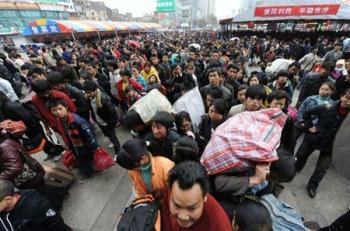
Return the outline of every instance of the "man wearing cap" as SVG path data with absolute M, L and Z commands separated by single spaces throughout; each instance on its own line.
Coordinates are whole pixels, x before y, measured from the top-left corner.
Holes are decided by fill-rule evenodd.
M 42 231 L 46 230 L 55 231 L 71 231 L 72 229 L 65 224 L 60 214 L 56 211 L 54 209 L 47 199 L 41 196 L 34 190 L 23 190 L 15 193 L 13 184 L 11 182 L 4 180 L 0 180 L 0 230 L 29 230 Z
M 162 111 L 157 113 L 152 119 L 152 132 L 145 136 L 145 140 L 151 142 L 148 148 L 154 155 L 158 155 L 163 156 L 173 161 L 174 155 L 174 151 L 173 151 L 175 143 L 180 137 L 178 133 L 171 129 L 174 123 L 174 119 L 169 112 Z
M 133 183 L 135 192 L 136 194 L 136 198 L 142 197 L 150 194 L 154 196 L 155 199 L 161 200 L 164 194 L 167 187 L 168 173 L 174 166 L 175 164 L 167 158 L 160 156 L 153 156 L 147 149 L 145 141 L 138 139 L 130 139 L 122 145 L 121 151 L 117 154 L 117 163 L 122 167 L 128 170 L 129 175 Z M 160 231 L 160 217 L 158 217 L 156 225 L 156 230 Z

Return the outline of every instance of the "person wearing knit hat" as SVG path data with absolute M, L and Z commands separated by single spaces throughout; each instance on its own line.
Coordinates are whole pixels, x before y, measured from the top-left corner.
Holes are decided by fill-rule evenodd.
M 152 119 L 152 132 L 145 136 L 145 140 L 151 142 L 148 148 L 154 155 L 158 155 L 166 157 L 171 160 L 173 160 L 173 148 L 175 143 L 180 137 L 180 135 L 172 129 L 175 120 L 169 112 L 161 111 L 156 114 Z
M 161 201 L 165 193 L 167 188 L 168 172 L 173 168 L 175 164 L 170 160 L 164 157 L 160 156 L 153 156 L 147 149 L 146 141 L 138 139 L 130 139 L 123 144 L 121 150 L 117 156 L 117 163 L 122 167 L 128 170 L 128 173 L 133 183 L 134 188 L 136 195 L 136 199 L 152 194 L 154 198 Z M 158 217 L 155 227 L 155 230 L 160 230 L 160 217 Z

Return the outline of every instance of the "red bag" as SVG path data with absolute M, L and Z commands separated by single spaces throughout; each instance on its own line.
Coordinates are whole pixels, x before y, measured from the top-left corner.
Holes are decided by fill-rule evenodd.
M 13 121 L 8 119 L 3 121 L 0 124 L 0 128 L 1 128 L 12 135 L 18 138 L 22 136 L 25 132 L 26 131 L 26 127 L 23 121 Z
M 76 166 L 76 162 L 75 157 L 72 151 L 65 151 L 65 152 L 62 158 L 63 160 L 63 164 L 69 169 L 74 169 Z
M 113 159 L 108 153 L 106 150 L 101 147 L 99 147 L 95 152 L 93 158 L 93 163 L 95 170 L 99 171 L 103 171 L 113 166 L 115 163 Z

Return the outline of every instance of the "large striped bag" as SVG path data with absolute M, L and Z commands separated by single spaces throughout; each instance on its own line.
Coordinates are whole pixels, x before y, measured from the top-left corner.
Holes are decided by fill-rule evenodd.
M 235 116 L 230 118 L 215 130 L 201 158 L 201 164 L 205 167 L 209 174 L 216 174 L 238 167 L 248 167 L 250 161 L 257 162 L 272 162 L 279 159 L 278 158 L 276 150 L 280 143 L 281 132 L 288 116 L 279 109 L 267 109 L 255 112 L 244 112 L 240 113 Z

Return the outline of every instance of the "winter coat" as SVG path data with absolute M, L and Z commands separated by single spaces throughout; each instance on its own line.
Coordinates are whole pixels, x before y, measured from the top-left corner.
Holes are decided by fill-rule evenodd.
M 65 93 L 72 99 L 77 109 L 77 113 L 85 113 L 89 111 L 90 109 L 89 101 L 88 100 L 83 91 L 69 84 L 66 84 L 66 88 L 64 92 Z
M 60 131 L 59 126 L 56 121 L 56 118 L 46 106 L 47 100 L 40 97 L 36 95 L 32 96 L 32 101 L 37 110 L 40 114 L 42 118 L 50 127 L 56 131 Z M 51 90 L 50 98 L 56 98 L 64 100 L 66 103 L 70 112 L 76 112 L 76 107 L 72 100 L 71 100 L 69 96 L 62 92 L 54 90 Z
M 267 86 L 273 91 L 277 90 L 281 90 L 287 92 L 287 93 L 291 100 L 293 96 L 293 87 L 292 87 L 290 82 L 288 80 L 287 82 L 283 87 L 279 88 L 277 88 L 276 83 L 278 82 L 274 81 Z
M 7 139 L 1 143 L 0 146 L 0 179 L 5 180 L 14 181 L 15 178 L 22 172 L 23 166 L 23 161 L 21 157 L 18 152 L 19 149 L 23 149 L 21 144 L 10 139 Z
M 329 147 L 332 143 L 336 134 L 336 133 L 345 117 L 346 117 L 349 111 L 347 110 L 343 115 L 340 111 L 340 101 L 339 101 L 332 105 L 321 105 L 307 109 L 303 115 L 306 130 L 314 126 L 312 120 L 312 115 L 316 115 L 319 118 L 318 123 L 316 126 L 316 133 L 308 133 L 308 139 L 318 148 Z
M 309 109 L 311 108 L 319 105 L 319 100 L 317 99 L 321 96 L 317 95 L 312 95 L 314 96 L 310 96 L 305 99 L 299 108 L 297 116 L 297 120 L 300 124 L 303 123 L 304 123 L 303 116 L 304 112 Z M 336 101 L 333 101 L 330 97 L 329 100 L 324 102 L 326 104 L 332 104 Z M 317 122 L 317 117 L 313 116 L 313 124 L 315 125 Z
M 336 88 L 336 92 L 335 99 L 339 99 L 341 95 L 345 92 L 346 89 L 350 88 L 350 82 L 349 78 L 348 78 L 345 76 L 341 76 L 341 77 L 337 79 L 335 84 Z
M 149 82 L 149 79 L 151 75 L 155 75 L 157 79 L 158 82 L 160 82 L 159 75 L 155 67 L 152 66 L 149 72 L 147 74 L 143 69 L 140 74 L 141 74 L 146 81 Z
M 311 71 L 311 70 L 316 62 L 320 59 L 319 58 L 317 55 L 318 54 L 310 53 L 306 55 L 301 59 L 300 58 L 299 62 L 301 65 L 301 70 L 308 72 Z
M 148 150 L 155 155 L 159 155 L 167 158 L 171 160 L 173 160 L 174 156 L 174 146 L 176 142 L 180 137 L 180 135 L 176 132 L 172 130 L 170 130 L 167 137 L 162 139 L 156 139 L 153 134 L 154 133 L 150 133 L 145 136 L 145 140 L 150 142 L 150 145 L 148 146 Z
M 126 97 L 125 98 L 125 94 L 123 90 L 123 81 L 121 80 L 119 80 L 116 85 L 117 90 L 118 94 L 118 99 L 122 101 L 125 101 Z M 129 78 L 129 82 L 128 85 L 134 87 L 135 89 L 136 90 L 141 92 L 144 91 L 144 87 L 143 87 L 135 80 L 131 78 Z
M 5 211 L 0 213 L 0 230 L 12 230 L 39 231 L 71 231 L 72 229 L 67 226 L 64 222 L 61 216 L 53 207 L 47 199 L 40 195 L 34 190 L 21 190 L 20 192 L 13 195 L 19 199 L 13 209 L 9 211 Z
M 100 118 L 107 123 L 107 126 L 111 126 L 113 127 L 117 124 L 118 120 L 118 116 L 114 105 L 108 95 L 101 91 L 102 90 L 97 89 L 96 99 L 97 113 Z M 96 122 L 96 117 L 93 111 L 92 112 L 92 117 Z
M 172 161 L 167 158 L 160 156 L 154 156 L 150 155 L 151 166 L 152 170 L 152 179 L 151 177 L 152 185 L 152 192 L 149 192 L 142 178 L 140 170 L 129 170 L 129 176 L 131 177 L 137 197 L 141 197 L 148 194 L 152 194 L 155 198 L 160 199 L 162 198 L 166 188 L 167 184 L 168 172 L 176 165 Z
M 72 150 L 75 155 L 80 156 L 89 154 L 93 154 L 97 149 L 98 145 L 96 137 L 90 124 L 85 120 L 76 114 L 69 112 L 67 116 L 67 121 L 63 121 L 57 118 L 57 122 L 62 124 L 62 126 L 59 126 L 65 129 L 59 132 L 65 139 L 66 146 Z
M 0 91 L 1 91 L 12 101 L 17 101 L 18 99 L 18 97 L 13 88 L 10 82 L 7 80 L 0 77 Z
M 21 143 L 15 140 L 9 138 L 0 143 L 0 179 L 12 181 L 17 188 L 23 189 L 30 188 L 34 188 L 39 185 L 43 184 L 44 180 L 45 171 L 38 161 L 29 156 L 23 147 Z M 37 174 L 32 178 L 27 178 L 27 170 L 24 164 Z M 26 178 L 21 178 L 24 176 Z
M 311 73 L 305 77 L 301 80 L 301 88 L 298 100 L 297 106 L 299 107 L 304 100 L 308 97 L 313 95 L 317 95 L 320 87 L 323 86 L 321 85 L 331 79 L 329 78 L 331 77 L 323 77 L 318 73 Z

